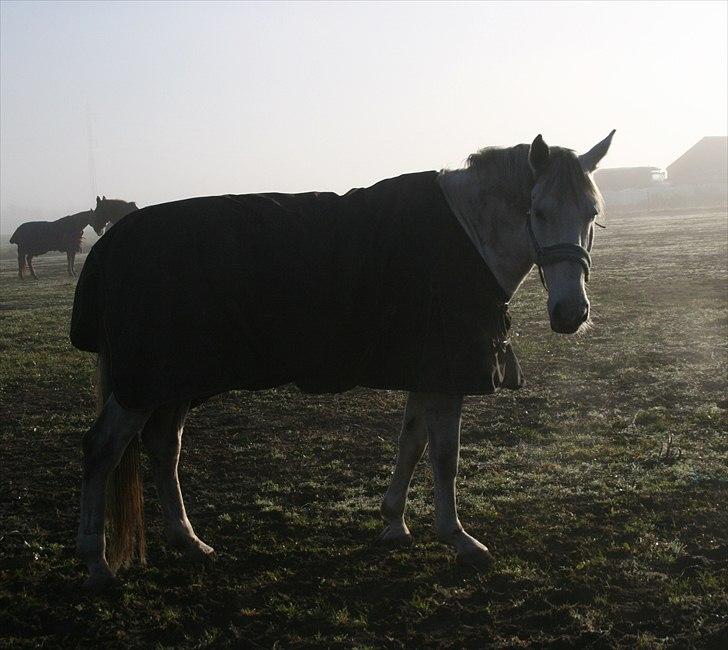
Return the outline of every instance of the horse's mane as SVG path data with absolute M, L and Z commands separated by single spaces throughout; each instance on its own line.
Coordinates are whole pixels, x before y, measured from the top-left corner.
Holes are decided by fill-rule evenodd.
M 496 195 L 508 203 L 521 207 L 526 211 L 530 205 L 530 194 L 534 184 L 533 174 L 528 162 L 529 145 L 521 144 L 511 147 L 504 148 L 498 147 L 486 147 L 470 155 L 467 159 L 467 168 L 474 170 L 478 174 L 481 190 L 491 196 Z
M 106 204 L 119 205 L 135 205 L 135 202 L 131 201 L 127 201 L 119 199 L 112 199 L 104 198 L 102 202 Z
M 528 160 L 529 144 L 520 144 L 509 148 L 486 147 L 470 155 L 467 160 L 467 167 L 476 171 L 482 182 L 483 191 L 497 195 L 511 203 L 528 208 L 531 202 L 531 192 L 534 186 L 533 174 Z M 544 178 L 543 191 L 554 196 L 569 197 L 580 201 L 585 196 L 601 209 L 603 205 L 602 198 L 596 186 L 582 168 L 577 155 L 573 150 L 561 147 L 553 146 L 549 148 L 550 160 L 548 172 Z

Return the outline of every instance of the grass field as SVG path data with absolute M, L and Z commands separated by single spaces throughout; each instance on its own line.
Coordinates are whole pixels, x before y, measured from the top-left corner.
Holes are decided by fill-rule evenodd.
M 162 544 L 160 514 L 153 488 L 147 490 L 147 512 L 150 565 L 123 570 L 121 586 L 108 595 L 91 599 L 80 590 L 84 570 L 73 557 L 78 510 L 80 440 L 93 418 L 92 357 L 71 348 L 67 334 L 74 284 L 65 276 L 65 258 L 37 258 L 38 281 L 19 282 L 12 261 L 2 261 L 0 352 L 0 647 L 297 647 L 521 647 L 728 648 L 728 457 L 726 376 L 728 361 L 727 214 L 718 213 L 616 217 L 598 234 L 590 293 L 596 327 L 582 338 L 560 337 L 549 331 L 543 289 L 533 276 L 513 303 L 514 342 L 529 383 L 522 391 L 466 400 L 459 488 L 461 517 L 467 529 L 491 547 L 498 561 L 490 573 L 477 575 L 456 565 L 449 551 L 434 540 L 431 473 L 423 460 L 414 479 L 408 519 L 416 544 L 388 553 L 372 544 L 382 526 L 377 511 L 393 466 L 403 393 L 360 390 L 337 396 L 305 396 L 290 388 L 257 393 L 231 393 L 208 402 L 189 417 L 180 471 L 190 517 L 200 537 L 217 549 L 220 558 L 212 567 L 189 567 Z

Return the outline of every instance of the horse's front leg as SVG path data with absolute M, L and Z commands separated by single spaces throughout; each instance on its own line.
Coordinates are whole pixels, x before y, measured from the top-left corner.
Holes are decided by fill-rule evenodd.
M 400 434 L 397 461 L 395 470 L 381 506 L 381 513 L 387 525 L 378 540 L 386 545 L 403 545 L 411 542 L 411 535 L 404 518 L 408 491 L 415 467 L 422 456 L 427 444 L 427 432 L 424 414 L 422 407 L 422 394 L 410 393 L 407 402 Z
M 174 547 L 186 553 L 187 557 L 192 560 L 201 560 L 214 557 L 214 550 L 197 537 L 187 516 L 179 483 L 178 468 L 184 422 L 189 406 L 188 401 L 173 407 L 163 408 L 156 411 L 148 421 L 142 434 L 142 441 L 150 457 L 154 478 L 161 504 L 169 543 Z
M 462 397 L 439 394 L 430 394 L 426 402 L 425 408 L 429 446 L 429 455 L 433 470 L 435 489 L 435 529 L 438 539 L 456 549 L 458 562 L 486 569 L 492 562 L 492 557 L 486 546 L 465 532 L 458 518 L 456 500 L 456 481 L 459 459 Z

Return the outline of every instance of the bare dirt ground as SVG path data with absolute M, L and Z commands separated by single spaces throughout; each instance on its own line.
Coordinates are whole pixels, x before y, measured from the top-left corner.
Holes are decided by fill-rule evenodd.
M 451 647 L 504 648 L 521 647 L 728 648 L 728 458 L 726 376 L 728 361 L 728 223 L 725 212 L 615 217 L 597 237 L 591 293 L 596 327 L 582 338 L 562 338 L 549 331 L 543 291 L 533 276 L 513 303 L 515 345 L 529 382 L 522 392 L 467 398 L 459 488 L 461 517 L 468 530 L 491 546 L 498 561 L 492 571 L 479 576 L 459 567 L 432 533 L 431 473 L 423 460 L 413 483 L 409 517 L 416 544 L 390 553 L 373 545 L 381 525 L 377 510 L 393 466 L 403 393 L 360 390 L 337 396 L 304 396 L 291 387 L 259 393 L 234 392 L 217 398 L 192 412 L 186 431 L 180 472 L 190 517 L 201 537 L 216 548 L 220 558 L 212 567 L 192 568 L 162 544 L 159 510 L 153 488 L 146 493 L 150 565 L 123 570 L 121 586 L 104 597 L 91 598 L 81 591 L 83 569 L 72 556 L 78 512 L 80 441 L 93 416 L 92 357 L 70 347 L 67 331 L 75 281 L 66 278 L 64 257 L 38 257 L 39 281 L 18 282 L 13 261 L 2 261 L 0 278 L 0 647 L 21 647 Z

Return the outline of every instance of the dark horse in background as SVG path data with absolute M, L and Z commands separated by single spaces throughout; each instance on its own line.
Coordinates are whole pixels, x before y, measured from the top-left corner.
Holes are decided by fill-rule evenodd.
M 107 223 L 115 223 L 125 215 L 138 209 L 134 203 L 96 197 L 97 205 L 96 209 L 76 213 L 51 222 L 45 221 L 26 222 L 20 225 L 10 238 L 10 243 L 18 246 L 19 278 L 23 278 L 26 266 L 34 279 L 37 277 L 32 264 L 33 257 L 52 251 L 65 252 L 67 256 L 68 274 L 75 277 L 75 255 L 81 251 L 83 231 L 88 225 L 92 226 L 97 235 L 101 236 Z
M 33 257 L 52 251 L 66 252 L 69 275 L 75 275 L 74 264 L 76 254 L 81 251 L 81 246 L 84 228 L 92 223 L 94 218 L 94 210 L 89 210 L 64 217 L 53 222 L 43 221 L 26 222 L 20 225 L 10 239 L 10 244 L 17 244 L 18 250 L 19 278 L 23 278 L 26 265 L 34 279 L 36 274 L 32 263 Z
M 108 199 L 104 196 L 100 199 L 97 195 L 95 213 L 97 216 L 94 223 L 91 224 L 100 236 L 106 228 L 113 226 L 117 223 L 124 217 L 138 209 L 135 202 L 128 202 L 116 199 Z

